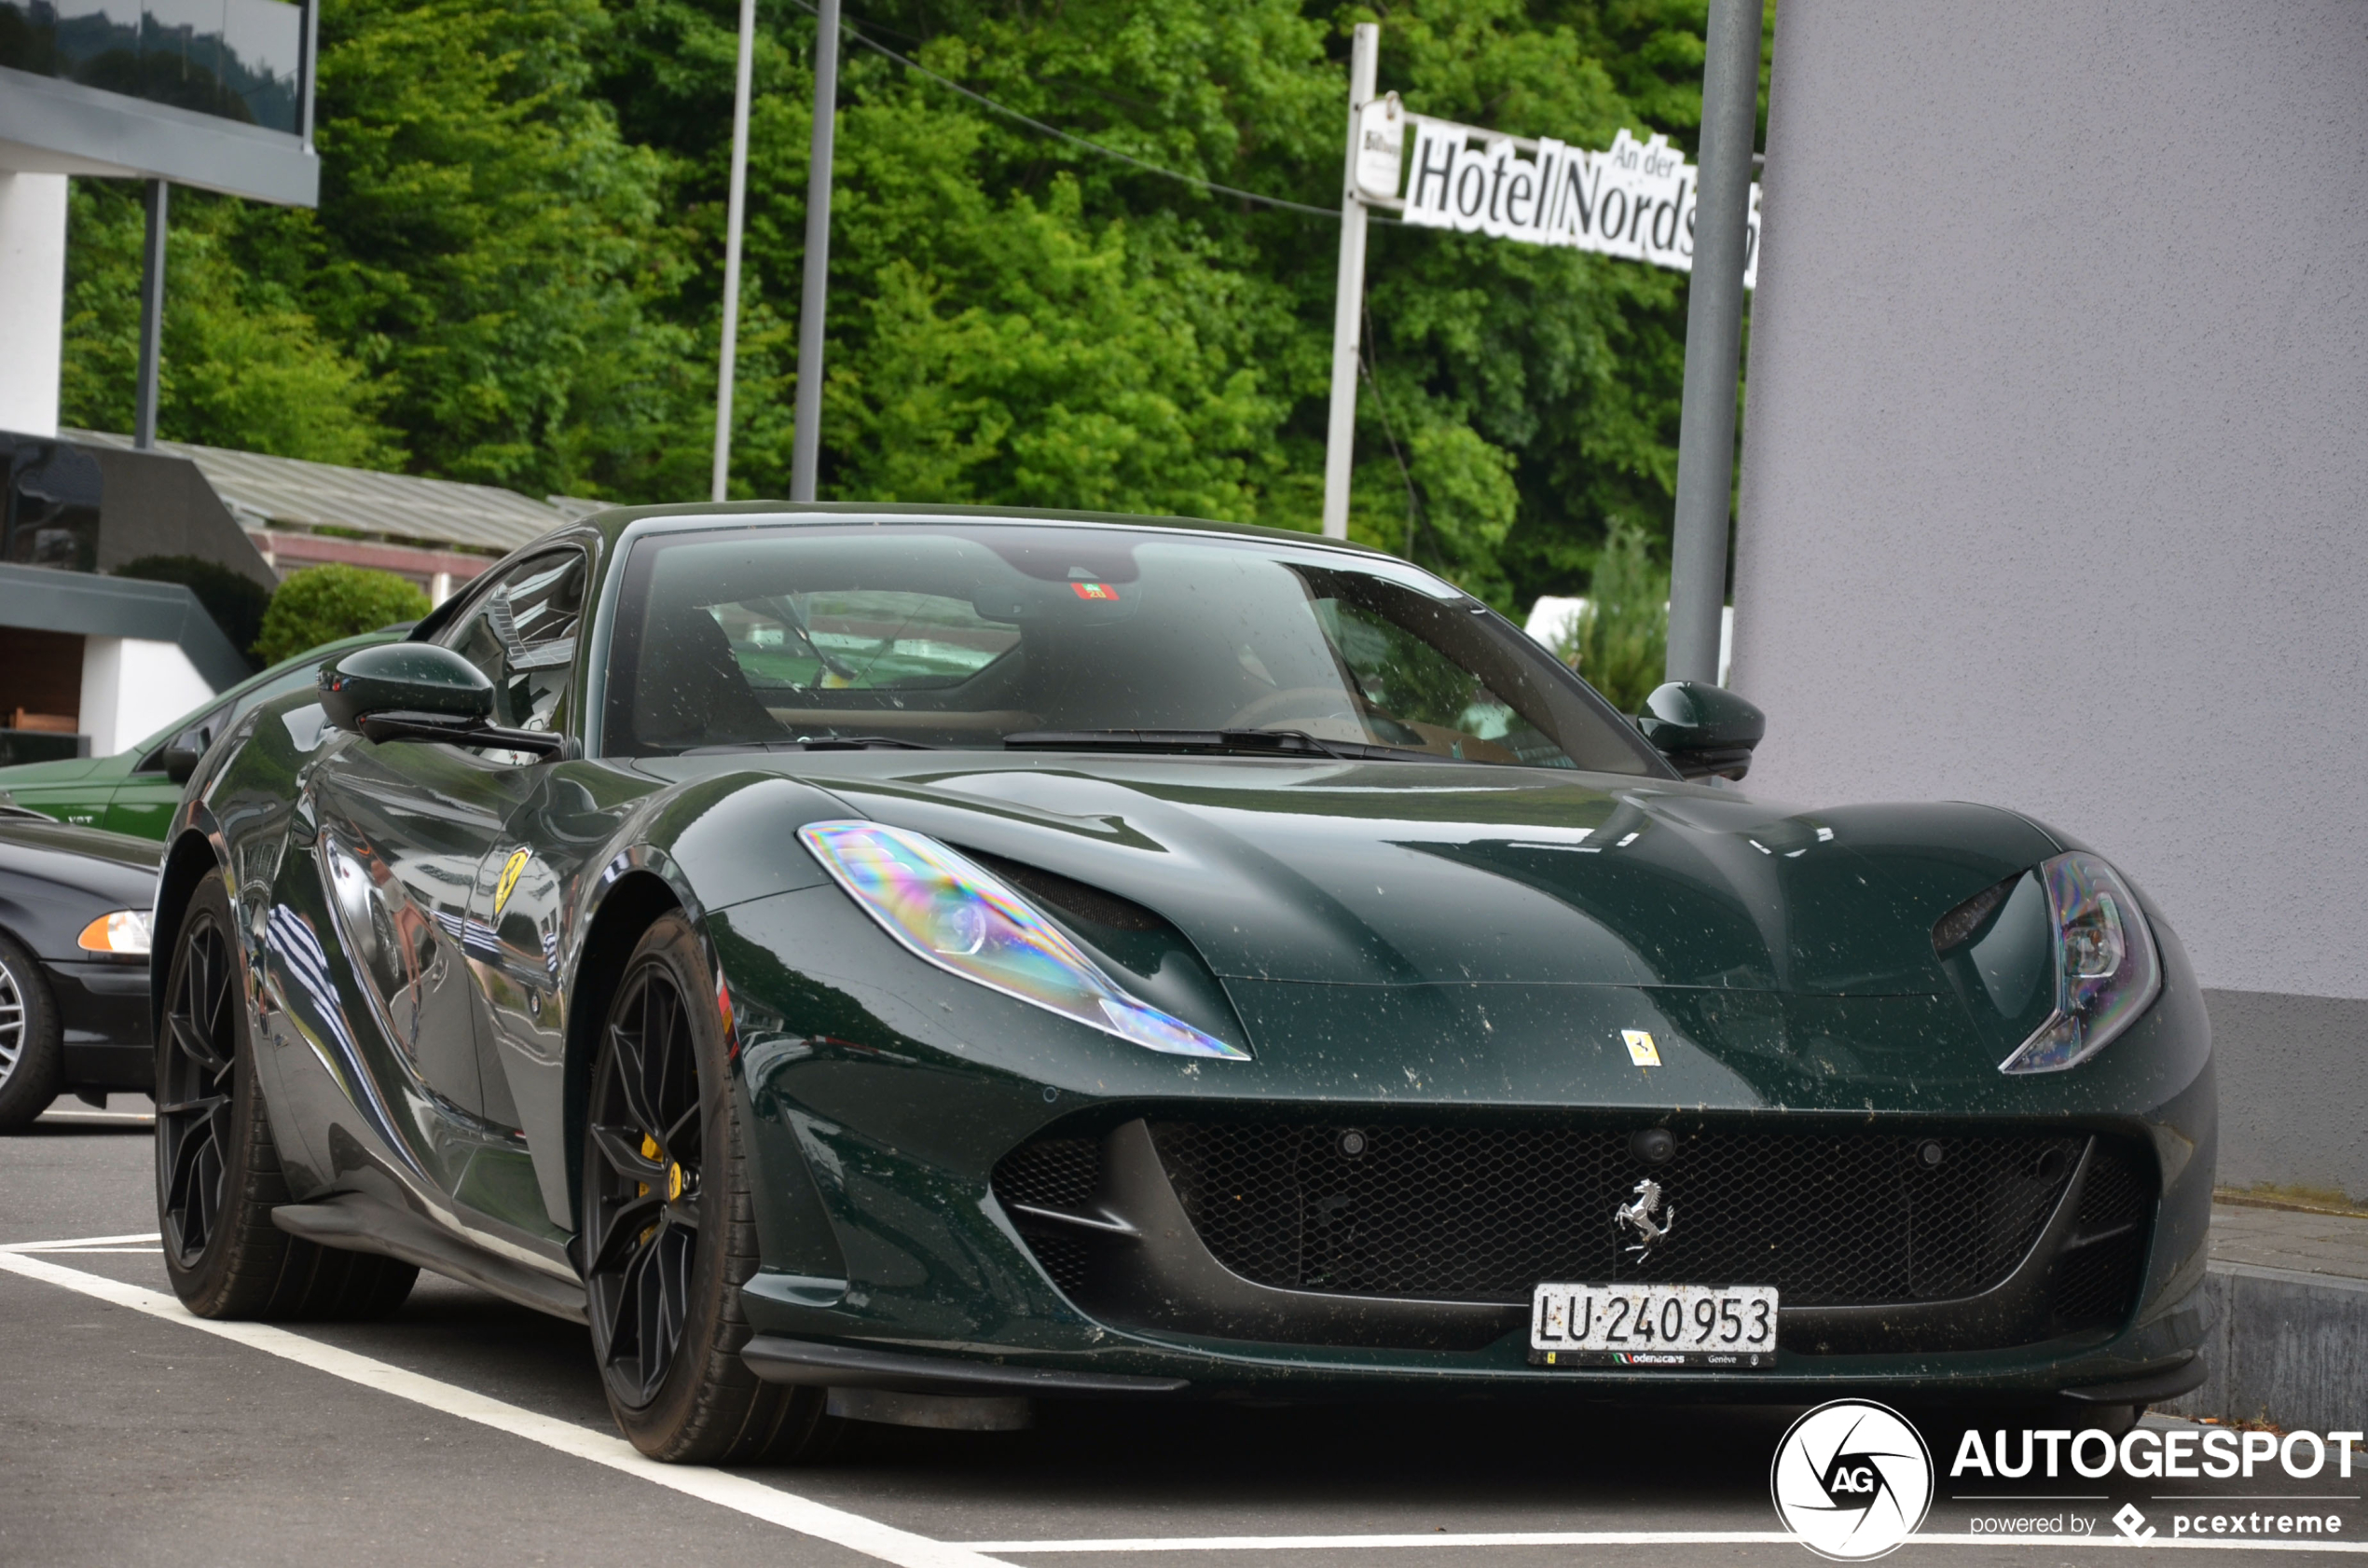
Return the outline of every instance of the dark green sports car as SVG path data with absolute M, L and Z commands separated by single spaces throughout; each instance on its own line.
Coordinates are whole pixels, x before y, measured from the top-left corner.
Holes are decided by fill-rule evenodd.
M 395 642 L 326 662 L 316 689 L 255 708 L 192 777 L 170 841 L 156 917 L 159 1208 L 172 1279 L 206 1315 L 355 1315 L 398 1303 L 422 1266 L 588 1325 L 618 1424 L 647 1453 L 706 1462 L 816 1454 L 847 1419 L 997 1428 L 1059 1399 L 1654 1396 L 1807 1402 L 1854 1390 L 1914 1400 L 2082 1400 L 2103 1425 L 2196 1384 L 2216 1112 L 2207 1023 L 2191 967 L 2161 915 L 2100 855 L 2013 811 L 1961 804 L 1792 808 L 1736 791 L 1761 719 L 1721 690 L 1673 683 L 1631 722 L 1482 603 L 1397 558 L 1296 533 L 1104 516 L 774 505 L 610 512 L 529 546 Z

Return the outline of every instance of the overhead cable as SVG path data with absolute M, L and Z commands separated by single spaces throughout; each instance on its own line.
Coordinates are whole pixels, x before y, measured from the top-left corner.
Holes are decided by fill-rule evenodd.
M 1048 136 L 1150 172 L 1209 192 L 1338 222 L 1341 215 L 1337 210 L 1298 202 L 1227 186 L 1154 164 L 1137 157 L 1077 135 L 1026 115 L 939 74 L 869 37 L 853 23 L 841 22 L 844 30 L 854 41 L 983 106 Z M 819 17 L 818 8 L 806 0 L 792 0 L 801 9 Z

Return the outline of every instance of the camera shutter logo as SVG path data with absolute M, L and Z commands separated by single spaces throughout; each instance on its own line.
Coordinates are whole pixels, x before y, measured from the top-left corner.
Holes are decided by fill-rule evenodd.
M 1886 1555 L 1919 1531 L 1929 1510 L 1934 1490 L 1934 1468 L 1928 1449 L 1911 1424 L 1887 1407 L 1861 1400 L 1838 1400 L 1819 1407 L 1797 1419 L 1779 1444 L 1770 1475 L 1771 1496 L 1781 1523 L 1814 1553 L 1838 1561 L 1864 1561 Z

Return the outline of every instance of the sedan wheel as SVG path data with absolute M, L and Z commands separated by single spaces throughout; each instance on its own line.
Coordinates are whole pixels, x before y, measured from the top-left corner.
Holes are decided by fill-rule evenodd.
M 230 1147 L 238 1047 L 232 1008 L 228 948 L 213 910 L 194 911 L 182 941 L 169 983 L 158 1051 L 157 1131 L 160 1220 L 169 1258 L 186 1269 L 195 1266 L 214 1241 L 224 1203 L 226 1151 Z
M 757 1267 L 758 1251 L 713 981 L 700 937 L 675 913 L 657 921 L 637 944 L 608 1007 L 587 1106 L 580 1247 L 595 1349 L 613 1414 L 637 1448 L 660 1459 L 702 1463 L 813 1459 L 832 1446 L 840 1424 L 823 1413 L 821 1391 L 764 1384 L 738 1358 L 751 1330 L 740 1308 L 739 1288 Z
M 166 981 L 162 1025 L 157 1044 L 155 1140 L 158 1214 L 168 1273 L 178 1297 L 196 1315 L 218 1318 L 351 1318 L 383 1314 L 403 1302 L 417 1277 L 416 1266 L 371 1254 L 329 1249 L 288 1235 L 270 1223 L 270 1209 L 291 1200 L 264 1107 L 248 1034 L 244 962 L 227 893 L 218 876 L 201 881 L 184 913 Z
M 58 1025 L 44 982 L 32 956 L 15 942 L 0 935 L 0 1132 L 13 1131 L 31 1123 L 56 1098 L 62 1075 L 62 1055 Z

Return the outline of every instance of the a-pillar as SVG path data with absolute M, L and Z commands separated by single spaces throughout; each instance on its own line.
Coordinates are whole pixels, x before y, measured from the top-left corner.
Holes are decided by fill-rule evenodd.
M 55 435 L 58 427 L 67 222 L 67 177 L 63 174 L 0 172 L 0 430 L 35 435 Z

